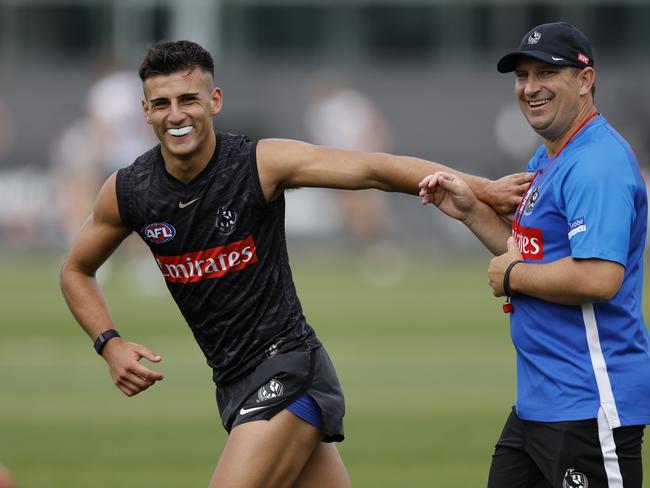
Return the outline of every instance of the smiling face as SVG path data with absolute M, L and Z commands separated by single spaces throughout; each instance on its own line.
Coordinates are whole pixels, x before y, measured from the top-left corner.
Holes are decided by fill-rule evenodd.
M 517 64 L 515 70 L 516 77 L 515 92 L 521 109 L 528 122 L 534 130 L 548 142 L 562 140 L 572 128 L 582 120 L 584 114 L 588 115 L 593 109 L 593 100 L 590 93 L 594 78 L 594 71 L 591 67 L 580 70 L 565 66 L 556 66 L 531 58 L 522 57 Z
M 152 127 L 155 134 L 160 141 L 166 164 L 175 161 L 196 162 L 201 165 L 207 163 L 215 149 L 216 139 L 211 119 L 220 112 L 222 103 L 222 93 L 220 89 L 213 87 L 212 75 L 198 68 L 153 76 L 146 79 L 143 83 L 145 98 L 142 102 L 145 119 Z

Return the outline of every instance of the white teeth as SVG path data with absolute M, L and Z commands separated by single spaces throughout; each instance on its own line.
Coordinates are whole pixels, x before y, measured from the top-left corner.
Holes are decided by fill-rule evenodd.
M 183 136 L 189 133 L 190 133 L 193 128 L 193 126 L 192 125 L 188 125 L 180 128 L 168 128 L 167 131 L 170 135 L 175 136 Z
M 529 100 L 528 102 L 531 107 L 538 107 L 544 105 L 550 101 L 550 99 L 544 99 L 540 100 Z

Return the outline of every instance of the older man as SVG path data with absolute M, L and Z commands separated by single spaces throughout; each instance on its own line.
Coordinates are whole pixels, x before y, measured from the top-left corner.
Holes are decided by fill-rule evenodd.
M 538 25 L 523 37 L 518 50 L 503 57 L 496 66 L 500 72 L 515 72 L 515 94 L 527 122 L 544 140 L 527 167 L 536 174 L 509 227 L 486 206 L 477 200 L 460 177 L 444 173 L 431 174 L 421 182 L 422 203 L 434 203 L 447 214 L 464 222 L 495 255 L 487 273 L 495 296 L 507 296 L 504 311 L 510 313 L 511 336 L 517 352 L 517 401 L 495 448 L 488 484 L 490 488 L 554 487 L 642 487 L 641 445 L 644 427 L 650 420 L 650 338 L 641 313 L 643 262 L 647 223 L 647 196 L 643 178 L 631 148 L 594 107 L 595 72 L 591 44 L 581 32 L 570 24 L 562 22 Z

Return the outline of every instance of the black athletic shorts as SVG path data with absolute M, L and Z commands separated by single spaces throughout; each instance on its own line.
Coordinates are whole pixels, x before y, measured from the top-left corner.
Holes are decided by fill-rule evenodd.
M 345 410 L 344 397 L 335 369 L 323 346 L 310 351 L 296 350 L 278 354 L 265 360 L 249 374 L 230 384 L 217 386 L 216 396 L 223 426 L 228 431 L 240 424 L 251 421 L 271 418 L 295 401 L 299 396 L 306 392 L 314 399 L 320 409 L 322 417 L 321 429 L 325 442 L 339 442 L 344 439 L 343 418 Z
M 495 447 L 487 488 L 642 488 L 642 466 L 641 449 L 644 426 L 633 426 L 610 429 L 601 409 L 598 419 L 555 422 L 533 422 L 520 419 L 513 410 Z

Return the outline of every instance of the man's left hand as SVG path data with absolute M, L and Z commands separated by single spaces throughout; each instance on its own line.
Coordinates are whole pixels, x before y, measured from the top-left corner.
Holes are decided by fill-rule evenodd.
M 510 263 L 517 260 L 523 260 L 523 257 L 518 248 L 512 236 L 507 239 L 507 252 L 492 259 L 490 262 L 488 270 L 488 277 L 489 283 L 493 290 L 493 294 L 496 296 L 504 296 L 505 292 L 503 288 L 503 281 L 505 272 Z

